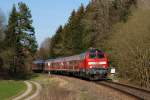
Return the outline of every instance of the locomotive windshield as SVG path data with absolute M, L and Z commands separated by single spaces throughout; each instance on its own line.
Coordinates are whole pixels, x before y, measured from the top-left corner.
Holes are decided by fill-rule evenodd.
M 92 49 L 91 48 L 90 53 L 96 53 L 96 49 Z
M 93 59 L 94 58 L 104 58 L 104 53 L 103 55 L 102 51 L 95 49 L 91 49 L 93 50 L 90 50 L 89 54 L 89 58 Z
M 100 53 L 97 54 L 98 58 L 104 58 L 104 54 Z
M 90 55 L 89 53 L 89 58 L 96 58 L 96 54 L 95 53 L 91 53 Z

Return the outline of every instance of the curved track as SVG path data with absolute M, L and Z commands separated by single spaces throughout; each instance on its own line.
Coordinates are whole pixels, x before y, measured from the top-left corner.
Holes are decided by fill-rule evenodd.
M 150 100 L 150 90 L 142 89 L 144 88 L 139 88 L 137 87 L 124 84 L 122 84 L 114 82 L 104 81 L 100 81 L 102 82 L 96 82 L 96 84 L 103 85 L 107 87 L 112 88 L 119 91 L 131 96 L 132 96 L 138 99 L 143 100 Z

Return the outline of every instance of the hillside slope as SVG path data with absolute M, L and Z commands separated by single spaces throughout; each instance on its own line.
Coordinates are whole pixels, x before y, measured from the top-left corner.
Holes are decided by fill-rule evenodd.
M 85 8 L 82 4 L 77 11 L 73 11 L 68 21 L 64 26 L 60 26 L 56 32 L 56 34 L 52 37 L 50 47 L 50 56 L 55 57 L 66 56 L 70 56 L 76 54 L 78 54 L 84 52 L 91 47 L 99 48 L 100 49 L 104 50 L 103 46 L 106 44 L 104 42 L 110 34 L 109 33 L 111 30 L 113 25 L 118 22 L 122 21 L 126 21 L 130 12 L 130 10 L 131 6 L 135 5 L 135 4 L 134 0 L 91 0 L 91 1 Z
M 138 0 L 138 7 L 144 9 L 150 9 L 150 0 Z
M 111 58 L 113 62 L 114 66 L 116 66 L 118 70 L 119 74 L 119 76 L 123 78 L 133 82 L 139 85 L 147 87 L 150 87 L 150 57 L 149 59 L 150 51 L 150 9 L 146 9 L 150 7 L 148 7 L 148 2 L 144 7 L 144 1 L 143 4 L 139 4 L 139 8 L 138 8 L 132 12 L 132 15 L 131 15 L 126 23 L 118 23 L 118 24 L 114 26 L 114 30 L 113 30 L 111 38 L 108 42 L 108 47 L 113 50 L 112 51 Z

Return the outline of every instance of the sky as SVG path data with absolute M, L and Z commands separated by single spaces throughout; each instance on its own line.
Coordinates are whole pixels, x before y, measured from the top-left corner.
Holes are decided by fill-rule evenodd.
M 55 33 L 57 29 L 60 25 L 64 25 L 67 22 L 70 15 L 74 8 L 76 10 L 80 7 L 81 3 L 86 6 L 89 2 L 91 0 L 0 0 L 0 8 L 4 14 L 5 18 L 6 16 L 6 21 L 8 21 L 8 17 L 12 8 L 13 4 L 16 4 L 21 1 L 27 4 L 31 11 L 33 21 L 33 25 L 35 29 L 36 35 L 36 39 L 39 45 L 40 47 L 40 45 L 44 40 L 45 39 L 49 37 L 52 37 Z

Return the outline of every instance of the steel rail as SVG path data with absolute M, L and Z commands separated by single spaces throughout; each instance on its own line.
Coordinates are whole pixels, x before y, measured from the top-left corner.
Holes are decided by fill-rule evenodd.
M 133 86 L 125 84 L 118 83 L 114 82 L 106 81 L 102 81 L 98 82 L 94 82 L 97 84 L 102 85 L 107 87 L 112 88 L 116 90 L 124 93 L 131 96 L 137 98 L 135 99 L 144 100 L 150 100 L 150 90 L 145 89 Z

